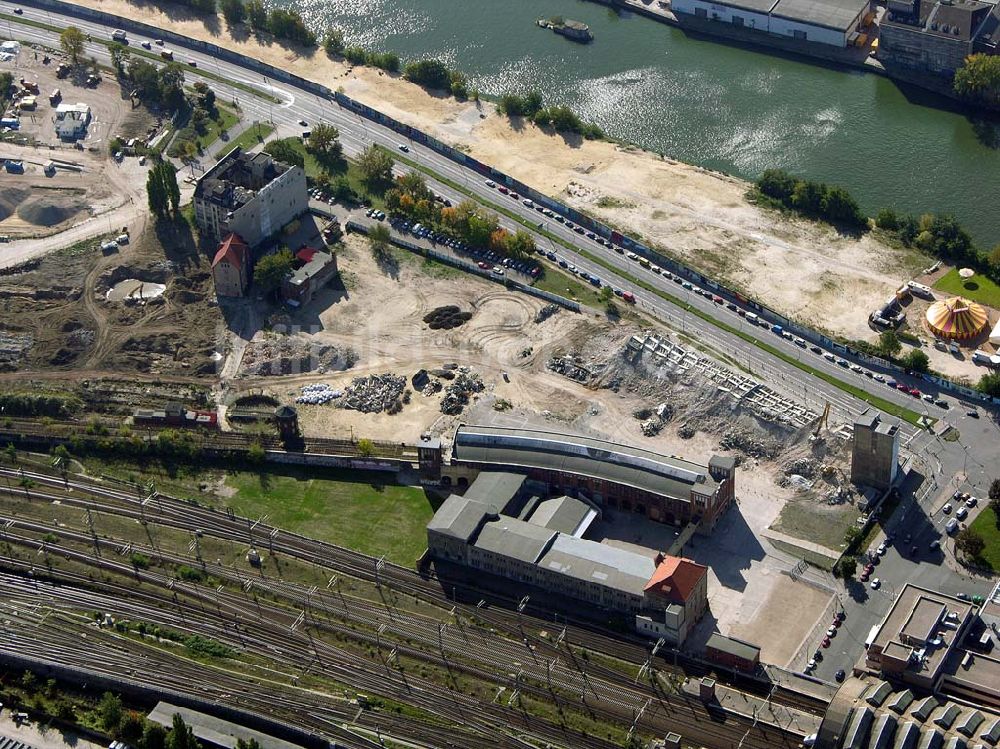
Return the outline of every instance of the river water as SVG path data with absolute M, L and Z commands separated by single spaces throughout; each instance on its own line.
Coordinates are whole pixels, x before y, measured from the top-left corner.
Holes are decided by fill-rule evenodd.
M 844 71 L 686 36 L 679 30 L 633 14 L 617 15 L 605 7 L 576 0 L 279 0 L 300 10 L 317 31 L 336 25 L 344 30 L 349 43 L 398 52 L 404 59 L 435 56 L 469 75 L 473 86 L 489 94 L 536 88 L 546 93 L 547 102 L 568 104 L 586 119 L 597 123 L 609 134 L 674 158 L 749 178 L 772 166 L 846 187 L 870 215 L 883 205 L 918 214 L 927 211 L 953 213 L 984 248 L 1000 242 L 1000 125 L 983 124 L 906 97 L 893 83 L 877 75 Z M 581 46 L 533 25 L 536 18 L 558 15 L 589 23 L 596 41 Z

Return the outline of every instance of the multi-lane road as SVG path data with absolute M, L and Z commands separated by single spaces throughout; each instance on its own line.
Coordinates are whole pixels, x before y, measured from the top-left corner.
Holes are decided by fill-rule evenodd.
M 407 147 L 406 157 L 431 175 L 439 175 L 485 204 L 499 205 L 534 225 L 542 225 L 545 233 L 582 250 L 573 251 L 541 234 L 536 237 L 540 246 L 550 249 L 583 271 L 634 295 L 640 308 L 733 360 L 779 391 L 809 404 L 816 411 L 828 401 L 844 420 L 868 408 L 867 402 L 852 395 L 700 317 L 695 310 L 755 336 L 787 355 L 882 399 L 936 418 L 955 418 L 954 410 L 963 413 L 967 408 L 945 395 L 952 408 L 945 410 L 842 367 L 783 338 L 746 322 L 742 316 L 643 268 L 634 262 L 488 186 L 479 174 L 418 143 L 405 140 L 395 132 L 343 108 L 331 100 L 273 80 L 251 69 L 172 43 L 178 61 L 188 65 L 186 72 L 191 80 L 207 74 L 219 77 L 206 79 L 221 98 L 237 101 L 249 120 L 271 121 L 287 130 L 302 130 L 300 123 L 326 122 L 338 127 L 346 153 L 353 156 L 373 142 L 395 151 L 402 144 Z M 23 7 L 21 16 L 11 16 L 6 24 L 11 35 L 21 40 L 58 48 L 57 32 L 24 24 L 20 20 L 32 20 L 58 27 L 74 24 L 92 37 L 85 52 L 109 63 L 106 45 L 112 28 L 47 11 Z M 456 201 L 467 196 L 429 176 L 430 185 L 439 193 Z M 635 283 L 636 278 L 678 300 L 677 305 Z M 246 87 L 270 94 L 281 103 L 248 93 Z M 131 35 L 129 41 L 134 47 L 153 40 Z M 615 269 L 614 274 L 587 256 L 598 257 Z M 501 221 L 509 228 L 523 228 L 506 216 Z M 0 5 L 0 12 L 11 13 L 15 6 L 7 3 Z M 924 389 L 928 384 L 915 380 L 908 384 Z M 908 436 L 915 434 L 916 428 L 903 424 Z M 239 83 L 240 88 L 219 80 Z

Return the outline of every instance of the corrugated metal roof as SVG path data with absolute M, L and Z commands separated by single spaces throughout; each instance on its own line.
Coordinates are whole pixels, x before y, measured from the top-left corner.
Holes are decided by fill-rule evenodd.
M 846 31 L 850 29 L 861 14 L 867 10 L 870 4 L 868 0 L 779 0 L 771 11 L 771 15 L 827 28 Z

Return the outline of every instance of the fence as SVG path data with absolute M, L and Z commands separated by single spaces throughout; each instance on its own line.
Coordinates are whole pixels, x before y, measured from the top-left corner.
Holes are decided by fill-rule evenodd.
M 108 26 L 163 39 L 176 46 L 195 50 L 260 73 L 265 84 L 271 79 L 284 82 L 320 97 L 331 99 L 344 108 L 361 115 L 435 151 L 449 159 L 517 192 L 544 207 L 561 214 L 580 226 L 678 275 L 708 288 L 731 301 L 738 301 L 774 323 L 779 324 L 805 340 L 857 357 L 861 354 L 833 341 L 819 332 L 800 325 L 766 306 L 735 291 L 722 286 L 698 272 L 562 203 L 442 142 L 419 130 L 325 86 L 214 44 L 207 43 L 130 19 L 57 0 L 24 0 L 23 4 L 89 20 Z M 1000 398 L 989 398 L 967 387 L 951 383 L 940 386 L 971 399 L 1000 404 Z M 887 361 L 874 359 L 876 366 L 897 370 Z
M 420 246 L 405 239 L 392 236 L 389 241 L 395 245 L 407 250 L 430 258 L 436 261 L 500 284 L 537 297 L 575 312 L 580 312 L 580 305 L 576 302 L 563 297 L 508 278 L 500 278 L 492 273 L 473 264 L 445 254 Z M 369 227 L 350 219 L 346 224 L 347 230 L 368 235 Z

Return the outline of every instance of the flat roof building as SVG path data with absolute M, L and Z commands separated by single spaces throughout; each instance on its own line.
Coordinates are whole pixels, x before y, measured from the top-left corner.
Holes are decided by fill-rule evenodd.
M 488 470 L 501 469 L 525 472 L 529 478 L 541 481 L 553 490 L 586 498 L 595 503 L 645 515 L 656 521 L 679 525 L 696 522 L 708 531 L 732 503 L 735 495 L 735 459 L 725 456 L 712 456 L 707 466 L 636 447 L 621 445 L 591 437 L 539 430 L 486 426 L 462 425 L 456 430 L 452 452 L 452 463 Z
M 689 560 L 637 553 L 581 537 L 598 513 L 588 501 L 565 496 L 526 505 L 526 519 L 505 514 L 505 509 L 519 505 L 517 493 L 524 487 L 525 477 L 503 472 L 482 471 L 463 496 L 451 495 L 441 506 L 427 525 L 429 554 L 437 560 L 455 563 L 585 603 L 590 607 L 632 618 L 638 631 L 680 644 L 707 608 L 707 568 Z
M 899 440 L 900 436 L 898 424 L 885 423 L 877 412 L 871 412 L 858 416 L 854 421 L 851 468 L 851 479 L 854 483 L 872 487 L 881 491 L 889 489 L 895 481 L 898 473 L 899 459 Z
M 1000 9 L 995 2 L 984 2 L 976 0 L 889 0 L 886 13 L 880 24 L 879 60 L 889 67 L 895 66 L 949 77 L 961 66 L 968 55 L 979 52 L 996 55 L 1000 38 Z

